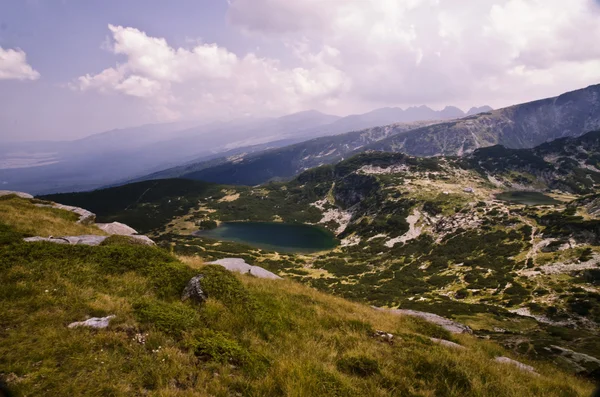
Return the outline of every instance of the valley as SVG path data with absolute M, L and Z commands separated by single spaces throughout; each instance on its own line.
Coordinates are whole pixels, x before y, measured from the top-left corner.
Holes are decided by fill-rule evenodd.
M 88 207 L 106 221 L 121 220 L 151 235 L 158 244 L 181 255 L 197 256 L 207 260 L 236 257 L 312 287 L 373 306 L 419 310 L 445 316 L 470 326 L 479 337 L 494 339 L 512 351 L 537 360 L 549 360 L 566 370 L 595 378 L 600 367 L 600 349 L 596 336 L 600 322 L 600 294 L 598 283 L 600 256 L 600 221 L 597 217 L 600 200 L 596 194 L 600 173 L 596 167 L 600 132 L 591 132 L 581 137 L 559 140 L 530 149 L 507 149 L 497 146 L 476 150 L 473 154 L 461 157 L 417 158 L 398 153 L 372 152 L 360 154 L 337 164 L 313 168 L 287 183 L 271 183 L 259 186 L 223 186 L 182 179 L 148 181 L 88 193 L 45 196 L 50 200 Z M 223 222 L 272 222 L 299 223 L 323 226 L 336 235 L 341 244 L 333 249 L 315 253 L 283 252 L 197 235 L 196 231 L 204 225 Z M 498 194 L 515 194 L 547 199 L 538 205 L 526 205 L 498 199 Z

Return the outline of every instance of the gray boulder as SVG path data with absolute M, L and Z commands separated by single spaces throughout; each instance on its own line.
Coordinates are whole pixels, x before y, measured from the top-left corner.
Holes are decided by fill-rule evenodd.
M 588 376 L 592 373 L 600 370 L 600 359 L 583 353 L 581 353 L 555 345 L 551 345 L 550 347 L 545 347 L 544 349 L 556 355 L 559 361 L 565 364 L 579 374 Z
M 22 239 L 26 242 L 50 242 L 60 244 L 70 244 L 69 241 L 63 238 L 57 237 L 58 238 L 51 237 L 45 238 L 47 237 L 41 237 L 37 236 L 35 237 L 31 237 Z
M 129 237 L 143 243 L 144 244 L 149 246 L 153 246 L 156 245 L 154 241 L 148 237 L 144 235 L 131 235 L 127 237 Z
M 198 303 L 202 303 L 206 301 L 208 297 L 202 288 L 201 281 L 204 277 L 203 275 L 199 275 L 194 277 L 189 281 L 184 290 L 182 294 L 182 301 L 190 299 Z
M 520 369 L 527 372 L 536 373 L 534 367 L 527 365 L 507 357 L 497 357 L 493 360 L 500 363 L 509 364 L 515 366 Z
M 219 265 L 224 267 L 228 270 L 244 274 L 249 274 L 253 276 L 258 278 L 271 279 L 281 279 L 281 277 L 263 268 L 257 266 L 253 266 L 246 263 L 243 259 L 237 258 L 226 258 L 207 263 L 208 264 L 212 264 Z
M 442 339 L 435 338 L 431 337 L 430 340 L 435 343 L 444 346 L 457 349 L 465 349 L 465 347 L 456 343 Z
M 65 236 L 55 237 L 51 236 L 46 238 L 37 236 L 35 237 L 24 238 L 24 242 L 50 242 L 60 244 L 79 245 L 98 246 L 108 238 L 107 236 L 91 235 L 82 235 L 78 236 Z M 145 235 L 132 235 L 127 237 L 129 237 L 149 246 L 154 246 L 156 243 Z
M 55 237 L 51 236 L 47 238 L 43 237 L 36 237 L 24 238 L 24 242 L 49 242 L 61 244 L 78 245 L 82 245 L 97 246 L 101 244 L 108 236 L 88 235 L 82 235 L 80 236 L 65 236 Z
M 100 329 L 107 328 L 111 319 L 117 317 L 114 315 L 108 315 L 110 316 L 99 318 L 95 317 L 89 319 L 85 321 L 78 322 L 74 322 L 68 325 L 68 328 L 85 327 Z
M 15 195 L 22 198 L 29 199 L 33 199 L 34 197 L 30 194 L 22 192 L 15 191 L 1 190 L 0 191 L 0 197 L 10 195 Z
M 125 224 L 118 222 L 113 222 L 111 223 L 97 223 L 96 226 L 108 234 L 113 235 L 137 235 L 137 231 Z

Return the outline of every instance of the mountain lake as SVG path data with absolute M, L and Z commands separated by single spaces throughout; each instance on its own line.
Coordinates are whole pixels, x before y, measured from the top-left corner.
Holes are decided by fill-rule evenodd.
M 338 241 L 332 233 L 321 227 L 302 224 L 297 224 L 262 222 L 225 222 L 216 228 L 208 230 L 201 230 L 194 233 L 195 236 L 245 244 L 266 250 L 290 253 L 310 253 L 328 250 L 337 247 Z
M 531 206 L 538 205 L 551 205 L 560 204 L 561 202 L 549 196 L 539 192 L 529 191 L 510 191 L 497 194 L 495 196 L 496 199 L 513 203 L 522 204 Z

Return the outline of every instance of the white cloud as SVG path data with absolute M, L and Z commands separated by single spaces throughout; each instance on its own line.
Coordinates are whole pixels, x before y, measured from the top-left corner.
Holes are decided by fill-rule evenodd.
M 81 76 L 74 84 L 81 91 L 91 90 L 134 97 L 149 104 L 154 113 L 164 118 L 250 114 L 260 115 L 283 113 L 313 108 L 342 113 L 365 111 L 379 106 L 400 105 L 505 105 L 556 94 L 600 81 L 600 23 L 600 7 L 592 0 L 571 0 L 567 3 L 557 0 L 470 0 L 229 0 L 228 20 L 232 26 L 252 36 L 253 46 L 278 56 L 263 57 L 254 52 L 236 54 L 221 46 L 188 39 L 186 48 L 177 48 L 162 38 L 152 36 L 135 28 L 109 25 L 111 40 L 103 46 L 126 60 L 97 74 Z
M 346 83 L 345 75 L 326 61 L 337 55 L 334 50 L 308 56 L 301 65 L 294 68 L 283 68 L 278 60 L 263 58 L 251 53 L 241 57 L 215 44 L 199 44 L 192 48 L 173 48 L 164 39 L 152 37 L 135 28 L 109 25 L 114 41 L 111 50 L 116 54 L 126 56 L 126 62 L 93 75 L 80 76 L 72 86 L 83 91 L 96 90 L 105 93 L 118 93 L 146 100 L 162 119 L 199 116 L 221 116 L 246 113 L 265 114 L 286 112 L 292 110 L 300 110 L 320 102 L 328 102 L 344 92 Z
M 0 80 L 6 79 L 27 80 L 34 80 L 39 79 L 40 74 L 36 71 L 27 63 L 25 52 L 19 49 L 4 49 L 0 46 Z
M 470 0 L 356 0 L 334 1 L 300 0 L 231 0 L 228 18 L 231 23 L 252 34 L 277 40 L 283 38 L 289 42 L 297 41 L 307 47 L 326 45 L 338 51 L 339 69 L 354 84 L 347 98 L 366 104 L 416 104 L 473 103 L 485 101 L 508 103 L 600 82 L 600 69 L 593 70 L 592 65 L 600 60 L 600 7 L 592 0 Z M 584 73 L 565 73 L 566 69 Z

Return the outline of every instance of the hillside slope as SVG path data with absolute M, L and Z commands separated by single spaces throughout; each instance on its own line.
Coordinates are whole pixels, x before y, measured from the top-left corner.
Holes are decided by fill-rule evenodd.
M 416 123 L 398 124 L 382 127 L 376 127 L 334 136 L 319 138 L 278 149 L 275 149 L 246 156 L 238 156 L 218 165 L 205 168 L 203 164 L 198 164 L 200 170 L 184 174 L 180 177 L 224 184 L 232 184 L 253 185 L 262 183 L 272 179 L 283 179 L 290 178 L 304 170 L 321 165 L 334 163 L 341 160 L 355 152 L 372 143 L 390 136 L 422 126 L 434 123 L 435 122 L 414 122 Z
M 452 122 L 442 123 L 385 139 L 371 145 L 369 149 L 388 151 L 399 151 L 417 156 L 458 155 L 472 151 L 477 148 L 499 144 L 509 148 L 531 148 L 549 141 L 565 137 L 577 137 L 587 132 L 600 128 L 600 85 L 594 85 L 586 88 L 566 93 L 554 98 L 549 98 L 483 113 Z
M 592 384 L 537 362 L 534 368 L 540 375 L 523 370 L 509 363 L 497 362 L 493 358 L 505 355 L 504 350 L 491 342 L 479 341 L 468 335 L 455 335 L 417 318 L 380 312 L 365 306 L 329 296 L 288 280 L 263 280 L 232 274 L 218 266 L 205 266 L 200 259 L 176 258 L 158 248 L 124 244 L 119 241 L 96 247 L 74 246 L 45 243 L 25 243 L 20 239 L 29 231 L 5 223 L 4 212 L 0 212 L 0 309 L 3 314 L 0 320 L 0 376 L 18 395 L 89 396 L 115 395 L 205 396 L 258 395 L 281 396 L 393 396 L 401 395 L 492 396 L 585 396 L 591 394 Z M 181 301 L 181 294 L 189 279 L 202 273 L 201 285 L 208 298 L 204 303 Z M 66 326 L 89 316 L 112 316 L 106 329 Z M 24 206 L 29 200 L 5 196 L 0 201 Z M 436 343 L 430 337 L 450 341 L 462 346 Z M 64 219 L 57 216 L 56 226 Z
M 509 148 L 530 148 L 555 139 L 566 137 L 577 137 L 587 132 L 600 128 L 600 85 L 595 85 L 559 96 L 491 111 L 452 121 L 427 125 L 420 128 L 408 128 L 404 125 L 391 125 L 313 141 L 283 148 L 236 158 L 235 160 L 183 175 L 183 177 L 220 183 L 254 185 L 274 179 L 289 178 L 309 168 L 324 164 L 331 164 L 348 157 L 353 153 L 371 150 L 405 153 L 416 156 L 462 155 L 480 148 L 499 144 Z M 356 137 L 369 136 L 375 133 L 376 139 L 356 141 Z

